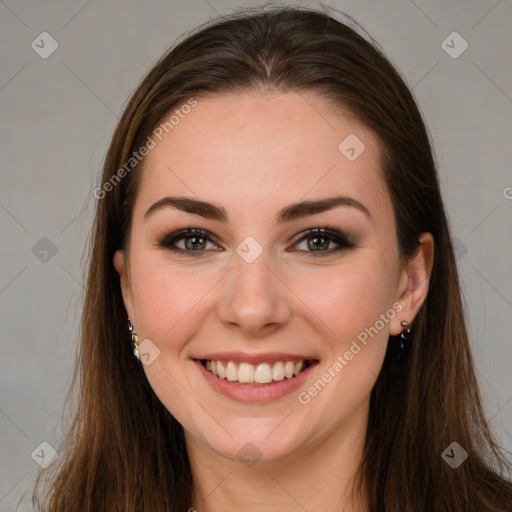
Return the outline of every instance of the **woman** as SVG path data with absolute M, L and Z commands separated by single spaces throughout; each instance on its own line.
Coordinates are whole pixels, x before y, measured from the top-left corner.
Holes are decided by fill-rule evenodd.
M 53 477 L 49 479 L 44 511 L 228 511 L 232 510 L 415 511 L 503 511 L 512 509 L 512 484 L 503 476 L 510 466 L 493 439 L 483 413 L 465 326 L 456 264 L 427 131 L 409 89 L 380 51 L 348 26 L 321 12 L 294 8 L 275 8 L 253 13 L 242 12 L 209 24 L 182 41 L 156 64 L 133 95 L 117 127 L 106 158 L 101 184 L 94 193 L 98 201 L 82 326 L 78 409 Z

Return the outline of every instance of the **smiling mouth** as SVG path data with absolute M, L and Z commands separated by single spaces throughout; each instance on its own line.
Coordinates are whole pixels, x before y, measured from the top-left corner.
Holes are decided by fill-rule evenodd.
M 268 386 L 284 380 L 292 380 L 312 366 L 319 362 L 315 360 L 285 361 L 279 361 L 272 363 L 261 363 L 256 365 L 244 362 L 239 363 L 232 361 L 208 360 L 204 359 L 200 361 L 206 369 L 208 371 L 216 377 L 237 384 L 244 384 L 254 386 Z

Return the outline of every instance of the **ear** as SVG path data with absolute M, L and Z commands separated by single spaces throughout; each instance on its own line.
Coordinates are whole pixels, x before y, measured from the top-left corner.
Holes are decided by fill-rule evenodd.
M 125 252 L 118 250 L 114 253 L 113 262 L 115 268 L 119 275 L 122 295 L 125 308 L 133 324 L 136 322 L 135 315 L 135 311 L 131 286 L 131 284 L 127 269 L 127 263 L 125 257 Z
M 412 322 L 421 306 L 427 297 L 434 258 L 434 240 L 431 233 L 422 233 L 419 239 L 420 245 L 415 255 L 408 261 L 399 278 L 399 285 L 397 289 L 397 296 L 396 301 L 402 305 L 402 308 L 390 324 L 390 334 L 394 335 L 398 335 L 403 329 L 399 322 L 403 321 Z

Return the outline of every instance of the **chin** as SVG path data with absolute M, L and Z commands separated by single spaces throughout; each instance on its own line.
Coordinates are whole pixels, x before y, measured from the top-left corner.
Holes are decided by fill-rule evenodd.
M 276 419 L 272 418 L 263 421 L 257 426 L 254 419 L 238 420 L 236 425 L 229 429 L 231 436 L 222 430 L 223 435 L 212 437 L 211 431 L 203 432 L 201 436 L 207 445 L 221 456 L 234 462 L 241 462 L 248 466 L 264 463 L 271 463 L 283 461 L 295 455 L 299 447 L 306 443 L 309 435 L 305 428 L 300 429 L 296 423 L 291 422 L 287 431 L 282 425 L 276 428 L 283 418 Z M 251 426 L 246 425 L 250 422 Z

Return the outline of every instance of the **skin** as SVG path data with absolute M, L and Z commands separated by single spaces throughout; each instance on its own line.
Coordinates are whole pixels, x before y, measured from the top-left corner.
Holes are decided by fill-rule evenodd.
M 198 104 L 144 159 L 140 186 L 134 207 L 129 262 L 121 250 L 114 255 L 114 265 L 119 274 L 124 303 L 140 340 L 150 339 L 161 353 L 144 371 L 157 396 L 183 426 L 194 479 L 193 507 L 200 511 L 273 510 L 368 510 L 363 499 L 352 504 L 351 484 L 362 455 L 371 391 L 384 360 L 388 336 L 401 333 L 401 320 L 412 321 L 426 297 L 433 259 L 433 239 L 429 233 L 421 234 L 421 250 L 403 269 L 400 264 L 392 204 L 379 168 L 379 142 L 372 132 L 350 116 L 337 111 L 325 100 L 312 94 L 279 93 L 275 94 L 246 93 L 241 95 L 211 96 L 199 100 Z M 300 390 L 307 390 L 357 338 L 395 304 L 402 308 L 306 406 L 299 402 L 296 391 L 274 402 L 259 404 L 238 403 L 213 391 L 191 358 L 211 351 L 280 352 L 307 354 L 319 361 Z M 278 225 L 274 217 L 281 208 L 298 201 L 322 199 L 336 195 L 349 196 L 363 203 L 372 215 L 371 220 L 354 207 L 343 206 Z M 168 195 L 191 197 L 224 206 L 230 220 L 225 224 L 171 207 L 161 208 L 144 221 L 144 214 L 153 203 Z M 157 245 L 159 238 L 187 226 L 211 232 L 218 240 L 207 243 L 197 257 L 177 254 Z M 313 258 L 311 238 L 295 241 L 294 237 L 309 229 L 327 225 L 351 234 L 357 246 L 329 254 L 336 242 L 320 249 L 326 254 Z M 241 258 L 235 248 L 248 236 L 252 236 L 264 251 L 252 264 Z M 365 150 L 352 162 L 337 147 L 351 133 L 365 143 Z M 245 465 L 236 453 L 250 441 L 257 449 L 260 458 L 254 466 Z M 175 242 L 184 250 L 185 239 Z

